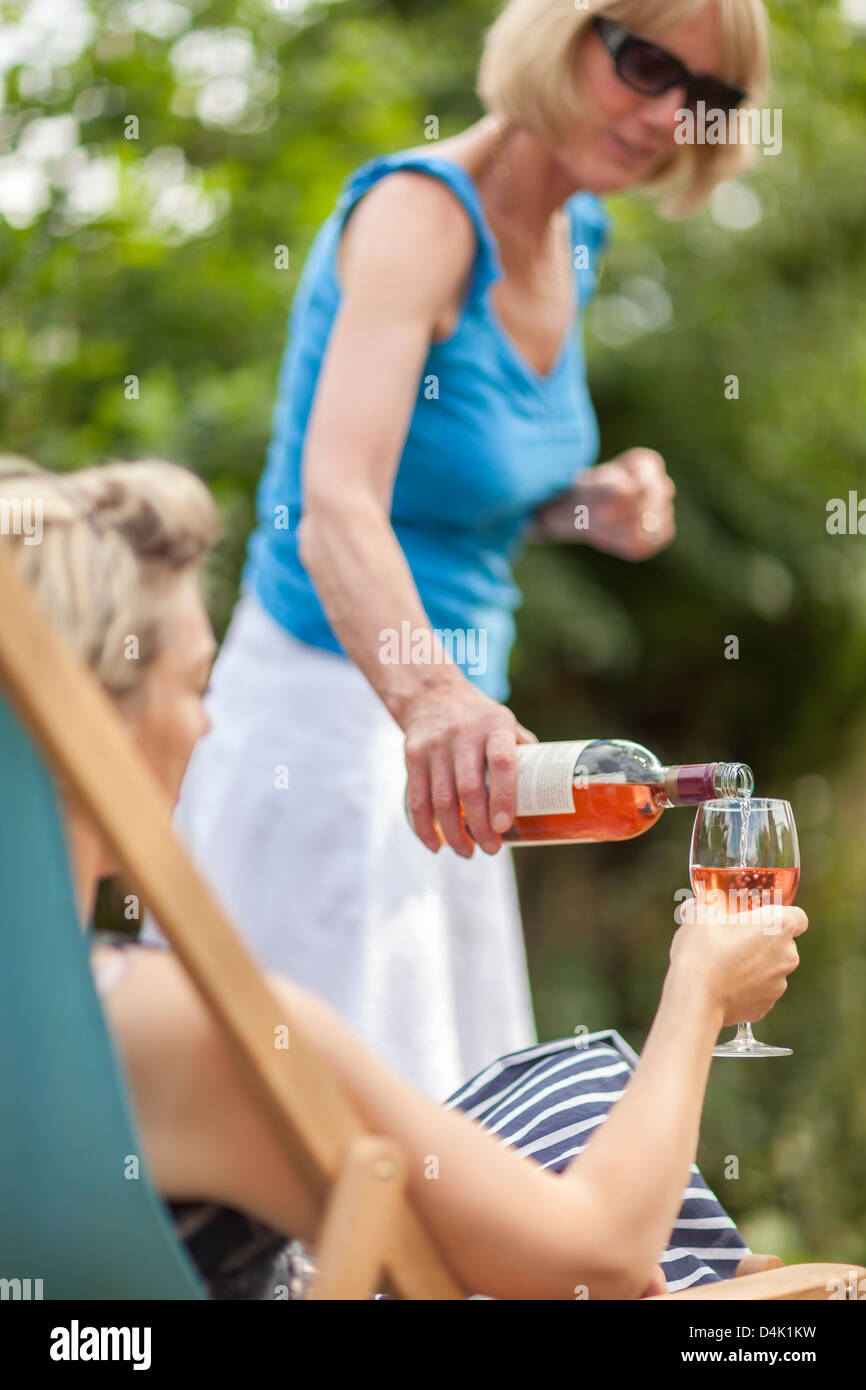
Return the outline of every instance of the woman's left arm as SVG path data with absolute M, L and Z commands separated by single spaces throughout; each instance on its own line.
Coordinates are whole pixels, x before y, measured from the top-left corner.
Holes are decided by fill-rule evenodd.
M 676 533 L 674 509 L 675 486 L 660 454 L 648 449 L 638 448 L 627 451 L 612 461 L 578 474 L 574 487 L 537 513 L 529 540 L 589 544 L 594 548 L 630 561 L 642 561 L 652 558 L 672 543 Z

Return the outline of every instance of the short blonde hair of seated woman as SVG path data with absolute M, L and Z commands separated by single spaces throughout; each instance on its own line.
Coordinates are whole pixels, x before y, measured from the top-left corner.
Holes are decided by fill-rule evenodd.
M 39 515 L 39 540 L 19 534 L 0 535 L 0 544 L 12 547 L 18 570 L 26 578 L 58 630 L 116 700 L 134 696 L 148 666 L 161 650 L 161 620 L 172 579 L 199 562 L 218 536 L 218 514 L 206 485 L 187 468 L 159 460 L 114 463 L 63 473 L 45 471 L 29 460 L 0 454 L 0 502 L 28 504 L 28 515 Z
M 487 110 L 528 129 L 552 146 L 562 141 L 581 111 L 581 93 L 574 79 L 574 56 L 595 15 L 602 14 L 640 35 L 647 28 L 661 37 L 690 22 L 707 7 L 708 0 L 590 0 L 578 7 L 575 0 L 510 0 L 487 34 L 480 68 L 478 92 Z M 748 144 L 683 144 L 643 188 L 666 196 L 661 211 L 669 217 L 686 217 L 701 208 L 717 185 L 743 171 L 753 160 L 753 147 Z M 769 19 L 762 0 L 715 0 L 720 16 L 726 57 L 723 71 L 716 75 L 747 90 L 747 105 L 756 106 L 765 98 L 769 77 Z

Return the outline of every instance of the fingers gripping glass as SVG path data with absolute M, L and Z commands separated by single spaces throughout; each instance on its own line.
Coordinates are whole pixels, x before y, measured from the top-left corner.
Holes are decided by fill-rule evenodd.
M 707 110 L 734 110 L 742 104 L 747 94 L 743 89 L 710 76 L 701 76 L 691 73 L 676 56 L 666 50 L 635 35 L 614 21 L 598 16 L 593 21 L 593 26 L 614 60 L 617 76 L 630 88 L 644 95 L 660 96 L 677 87 L 684 87 L 686 93 L 685 108 L 695 111 L 699 101 L 705 101 Z
M 778 908 L 794 903 L 800 876 L 800 857 L 795 823 L 791 806 L 787 801 L 751 799 L 709 801 L 699 805 L 693 832 L 690 857 L 690 876 L 698 907 L 710 914 L 718 913 L 720 921 L 732 914 L 754 913 L 768 931 L 778 930 L 773 921 Z M 760 1057 L 791 1055 L 791 1050 L 762 1044 L 753 1037 L 750 1022 L 739 1023 L 736 1038 L 715 1048 L 713 1056 Z

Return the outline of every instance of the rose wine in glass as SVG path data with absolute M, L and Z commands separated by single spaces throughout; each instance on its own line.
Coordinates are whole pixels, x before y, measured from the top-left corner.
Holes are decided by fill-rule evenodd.
M 787 801 L 743 797 L 735 800 L 718 800 L 702 803 L 697 810 L 690 851 L 690 879 L 701 911 L 717 911 L 721 917 L 745 913 L 760 913 L 754 920 L 771 922 L 774 910 L 794 904 L 800 877 L 799 847 L 792 809 Z M 765 1045 L 754 1038 L 750 1022 L 739 1023 L 735 1039 L 714 1048 L 714 1057 L 761 1057 L 793 1055 L 791 1049 Z

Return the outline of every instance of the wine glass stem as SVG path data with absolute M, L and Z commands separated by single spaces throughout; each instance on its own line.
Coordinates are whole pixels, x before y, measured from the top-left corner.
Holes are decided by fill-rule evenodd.
M 752 1046 L 755 1041 L 753 1036 L 750 1022 L 738 1024 L 737 1029 L 736 1042 L 746 1046 Z

